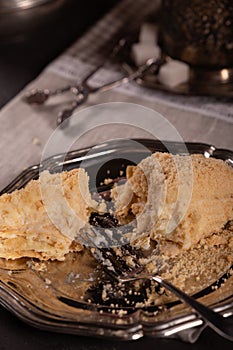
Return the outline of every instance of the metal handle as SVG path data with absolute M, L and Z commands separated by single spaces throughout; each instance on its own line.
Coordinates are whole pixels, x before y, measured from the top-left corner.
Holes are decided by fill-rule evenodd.
M 78 90 L 77 88 L 77 96 L 75 102 L 74 100 L 72 104 L 70 107 L 63 110 L 58 114 L 57 121 L 57 125 L 61 125 L 63 122 L 68 120 L 71 116 L 77 107 L 81 105 L 87 100 L 89 93 L 87 90 L 79 88 Z
M 163 63 L 160 59 L 151 58 L 147 60 L 147 61 L 144 65 L 140 66 L 137 70 L 114 81 L 105 84 L 99 87 L 93 88 L 89 87 L 89 89 L 90 93 L 103 92 L 117 87 L 123 84 L 126 84 L 138 78 L 139 78 L 143 77 L 146 72 L 154 66 L 157 68 Z
M 233 319 L 225 318 L 220 314 L 214 311 L 208 307 L 202 304 L 192 297 L 188 295 L 173 285 L 169 282 L 163 279 L 159 275 L 151 276 L 142 273 L 138 275 L 123 275 L 117 278 L 122 283 L 134 281 L 141 279 L 148 279 L 153 280 L 160 284 L 174 294 L 182 301 L 193 309 L 206 323 L 206 324 L 218 334 L 228 340 L 233 341 Z
M 198 314 L 208 325 L 211 328 L 217 333 L 228 340 L 233 341 L 233 319 L 224 318 L 223 316 L 202 304 L 176 287 L 168 282 L 169 281 L 164 280 L 159 276 L 154 276 L 150 278 L 169 290 L 177 296 L 181 300 L 188 305 L 194 310 L 198 313 Z
M 34 104 L 43 105 L 50 97 L 68 92 L 70 92 L 77 97 L 73 102 L 70 108 L 66 108 L 59 113 L 57 120 L 57 124 L 60 125 L 72 115 L 76 108 L 85 102 L 90 94 L 101 92 L 108 91 L 119 86 L 130 82 L 140 77 L 143 77 L 146 72 L 153 67 L 159 68 L 162 63 L 161 60 L 150 58 L 144 65 L 140 66 L 137 70 L 130 74 L 124 76 L 116 80 L 109 83 L 104 84 L 98 87 L 92 87 L 88 84 L 88 80 L 95 74 L 97 70 L 101 68 L 100 66 L 95 68 L 82 82 L 80 85 L 68 85 L 64 87 L 52 91 L 48 89 L 40 90 L 42 89 L 35 89 L 27 93 L 24 97 L 24 101 L 29 104 Z

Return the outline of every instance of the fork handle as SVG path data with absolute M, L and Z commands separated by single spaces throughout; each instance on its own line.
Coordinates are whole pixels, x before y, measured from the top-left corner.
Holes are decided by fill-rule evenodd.
M 195 310 L 200 317 L 205 321 L 208 326 L 221 336 L 233 342 L 233 320 L 231 319 L 225 318 L 220 314 L 207 307 L 185 293 L 159 276 L 152 276 L 151 279 L 155 281 L 173 293 L 181 300 L 188 305 L 194 310 Z

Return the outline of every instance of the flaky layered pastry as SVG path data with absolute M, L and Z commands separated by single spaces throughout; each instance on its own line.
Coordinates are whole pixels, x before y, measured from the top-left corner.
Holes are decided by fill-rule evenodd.
M 44 260 L 64 260 L 66 254 L 73 250 L 77 251 L 82 249 L 82 244 L 73 241 L 80 229 L 88 222 L 91 210 L 97 210 L 97 203 L 91 199 L 90 193 L 88 187 L 88 177 L 83 169 L 78 169 L 58 174 L 50 174 L 47 170 L 41 173 L 39 180 L 30 181 L 26 187 L 9 194 L 5 194 L 0 197 L 0 258 L 14 259 L 24 257 L 32 257 Z
M 141 162 L 138 166 L 128 166 L 127 171 L 127 182 L 123 185 L 117 187 L 112 191 L 112 195 L 116 209 L 115 215 L 123 225 L 135 217 L 136 226 L 131 236 L 131 243 L 148 249 L 153 241 L 159 242 L 160 252 L 167 255 L 175 255 L 179 252 L 192 248 L 200 241 L 210 236 L 214 233 L 219 233 L 226 223 L 233 219 L 233 169 L 223 161 L 212 158 L 206 158 L 202 155 L 182 156 L 163 153 L 156 153 Z M 5 194 L 0 197 L 0 258 L 13 259 L 24 257 L 32 257 L 44 260 L 64 260 L 67 253 L 82 250 L 82 245 L 78 239 L 80 229 L 88 224 L 91 212 L 104 212 L 104 204 L 98 205 L 91 197 L 88 186 L 88 176 L 83 169 L 78 169 L 58 174 L 51 174 L 47 171 L 41 173 L 39 180 L 30 181 L 24 189 L 17 190 L 10 194 Z
M 211 158 L 206 158 L 202 155 L 182 156 L 165 153 L 156 153 L 141 162 L 138 166 L 131 166 L 127 168 L 127 184 L 114 188 L 112 195 L 116 203 L 116 215 L 122 223 L 126 222 L 132 215 L 136 217 L 136 226 L 132 240 L 139 246 L 150 244 L 150 240 L 154 240 L 160 243 L 160 250 L 167 255 L 173 255 L 182 250 L 186 250 L 194 246 L 202 239 L 220 231 L 228 221 L 233 219 L 233 169 L 222 160 Z

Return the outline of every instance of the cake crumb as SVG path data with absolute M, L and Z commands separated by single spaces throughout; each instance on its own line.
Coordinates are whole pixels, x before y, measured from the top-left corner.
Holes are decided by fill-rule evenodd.
M 41 145 L 41 142 L 39 138 L 38 137 L 34 137 L 32 141 L 33 145 L 37 145 L 37 146 Z

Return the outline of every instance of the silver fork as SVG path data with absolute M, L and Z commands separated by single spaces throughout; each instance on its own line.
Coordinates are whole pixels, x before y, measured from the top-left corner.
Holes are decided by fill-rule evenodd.
M 97 261 L 101 263 L 105 271 L 109 276 L 122 284 L 143 279 L 148 279 L 158 283 L 174 294 L 183 302 L 190 306 L 206 323 L 212 329 L 221 336 L 233 342 L 233 319 L 225 317 L 199 302 L 179 289 L 169 282 L 158 275 L 149 275 L 146 271 L 144 266 L 139 264 L 140 251 L 129 244 L 122 236 L 119 232 L 119 228 L 104 229 L 91 226 L 87 229 L 82 229 L 80 235 L 83 245 L 88 248 Z

